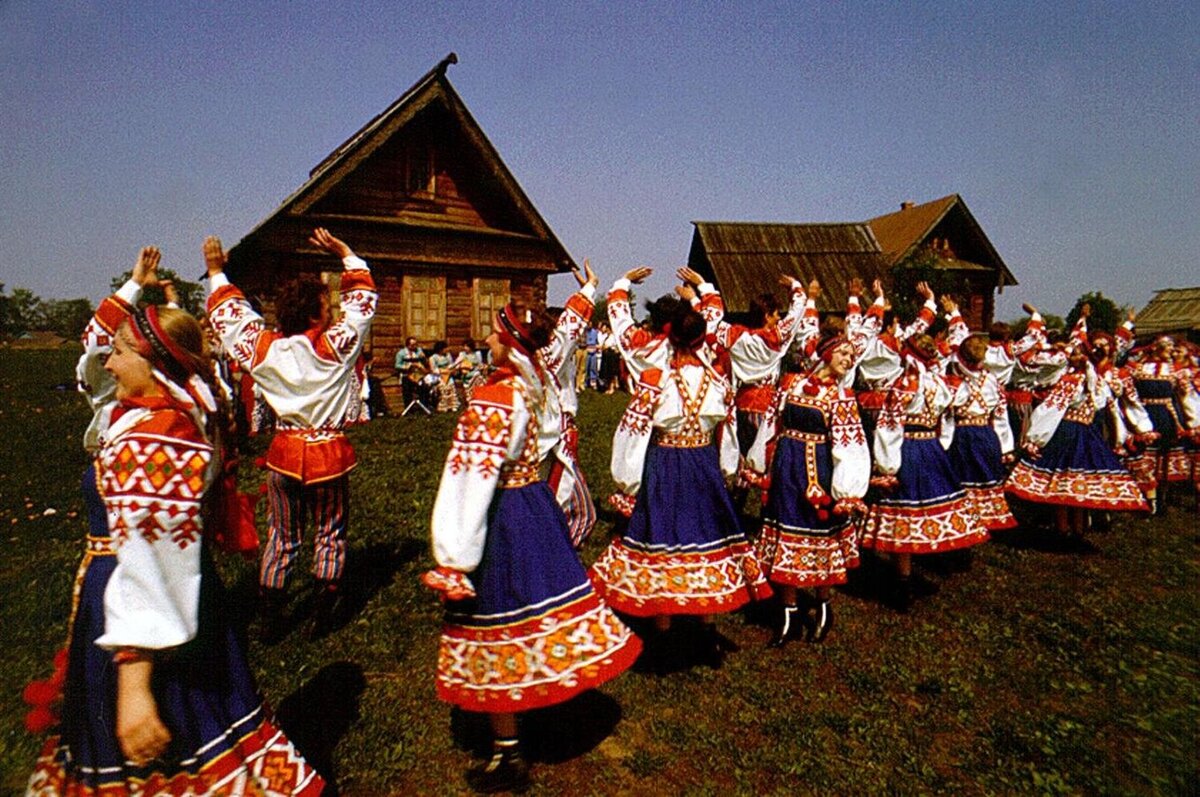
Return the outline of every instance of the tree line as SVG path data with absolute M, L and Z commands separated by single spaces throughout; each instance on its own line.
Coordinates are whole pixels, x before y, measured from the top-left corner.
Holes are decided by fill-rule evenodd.
M 95 305 L 88 298 L 62 299 L 44 299 L 27 288 L 14 288 L 9 295 L 4 283 L 0 283 L 0 339 L 9 340 L 33 332 L 50 332 L 69 340 L 78 339 L 95 312 Z M 202 313 L 204 305 L 204 288 L 200 284 L 181 279 L 178 274 L 169 269 L 160 268 L 159 279 L 173 281 L 178 292 L 181 307 L 194 315 Z M 143 301 L 157 304 L 166 303 L 161 288 L 151 286 L 143 295 Z M 113 279 L 110 286 L 114 292 L 127 282 L 133 272 L 128 270 Z

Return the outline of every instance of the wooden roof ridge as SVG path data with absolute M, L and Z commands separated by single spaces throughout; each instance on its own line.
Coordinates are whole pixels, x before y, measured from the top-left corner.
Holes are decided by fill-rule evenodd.
M 451 52 L 380 113 L 361 127 L 328 155 L 311 171 L 308 179 L 250 231 L 242 240 L 246 241 L 271 221 L 284 214 L 300 214 L 312 207 L 419 112 L 432 102 L 440 100 L 458 123 L 467 142 L 476 148 L 485 171 L 495 180 L 519 215 L 538 237 L 547 241 L 558 253 L 563 272 L 574 267 L 574 261 L 540 214 L 467 108 L 446 76 L 447 67 L 458 62 L 457 53 Z
M 1200 286 L 1194 287 L 1157 289 L 1154 296 L 1137 315 L 1135 324 L 1138 334 L 1151 334 L 1174 329 L 1200 329 Z
M 691 221 L 704 243 L 706 251 L 712 254 L 750 254 L 823 253 L 878 253 L 882 251 L 873 231 L 866 222 L 813 222 Z M 762 232 L 803 232 L 817 230 L 854 231 L 863 243 L 841 248 L 833 247 L 826 241 L 816 248 L 803 248 L 776 246 L 769 248 L 755 248 L 745 245 L 734 248 L 730 242 L 722 236 L 713 234 L 732 230 Z M 717 236 L 723 238 L 725 247 L 718 246 Z M 852 243 L 849 236 L 842 236 L 841 240 L 846 243 Z M 787 242 L 795 242 L 794 236 Z

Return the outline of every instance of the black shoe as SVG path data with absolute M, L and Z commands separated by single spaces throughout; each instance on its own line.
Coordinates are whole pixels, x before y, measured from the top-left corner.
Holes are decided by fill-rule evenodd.
M 311 623 L 308 629 L 308 638 L 313 639 L 323 637 L 335 629 L 341 595 L 339 582 L 330 581 L 318 581 L 317 593 Z
M 834 625 L 834 618 L 831 605 L 828 600 L 820 600 L 816 608 L 815 624 L 809 636 L 808 641 L 815 643 L 822 643 Z
M 284 608 L 287 602 L 286 588 L 273 588 L 260 586 L 257 609 L 257 617 L 259 625 L 259 638 L 262 643 L 269 646 L 279 643 L 286 634 L 287 629 L 284 614 Z
M 766 645 L 770 648 L 782 648 L 794 635 L 799 626 L 798 607 L 784 605 L 781 622 L 772 638 Z
M 528 765 L 516 749 L 495 752 L 487 763 L 468 770 L 466 777 L 468 784 L 476 793 L 489 794 L 506 791 L 522 792 L 529 788 L 531 782 Z

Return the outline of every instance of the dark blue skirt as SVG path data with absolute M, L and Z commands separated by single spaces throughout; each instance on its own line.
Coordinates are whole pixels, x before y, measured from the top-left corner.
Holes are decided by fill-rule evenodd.
M 236 633 L 225 614 L 226 594 L 206 548 L 202 552 L 198 634 L 191 642 L 155 656 L 151 687 L 159 716 L 173 738 L 162 757 L 142 768 L 127 764 L 116 737 L 117 668 L 109 652 L 93 644 L 105 631 L 104 592 L 116 565 L 93 467 L 88 469 L 82 483 L 89 524 L 88 552 L 80 569 L 81 589 L 72 616 L 59 734 L 48 739 L 29 785 L 30 794 L 64 793 L 81 788 L 118 788 L 134 781 L 147 781 L 203 793 L 225 790 L 229 793 L 266 785 L 281 762 L 291 769 L 291 777 L 273 782 L 280 793 L 319 793 L 325 784 L 266 716 Z
M 627 543 L 644 549 L 667 552 L 682 550 L 703 551 L 745 540 L 736 511 L 720 471 L 717 449 L 712 446 L 689 448 L 652 445 L 646 455 L 642 486 L 624 538 Z
M 477 596 L 467 600 L 447 602 L 438 655 L 437 690 L 440 699 L 470 710 L 491 713 L 518 712 L 560 703 L 613 678 L 631 665 L 642 648 L 639 640 L 599 598 L 570 541 L 566 520 L 546 482 L 538 482 L 521 487 L 497 490 L 489 510 L 484 550 L 479 566 L 469 575 Z
M 638 616 L 669 614 L 713 614 L 732 611 L 752 600 L 767 597 L 771 592 L 753 551 L 741 529 L 737 514 L 721 474 L 715 446 L 689 448 L 655 445 L 647 451 L 642 484 L 625 535 L 613 541 L 591 569 L 601 587 L 606 601 L 619 611 Z
M 901 465 L 896 475 L 898 484 L 891 492 L 881 497 L 870 509 L 863 528 L 862 546 L 878 550 L 902 553 L 932 553 L 969 547 L 985 541 L 989 535 L 952 468 L 949 458 L 936 436 L 910 437 L 906 433 L 901 452 Z
M 960 484 L 965 487 L 992 487 L 1003 483 L 1007 475 L 1003 462 L 999 439 L 993 428 L 989 426 L 957 426 L 947 455 L 952 469 Z
M 1024 454 L 1008 480 L 1007 491 L 1027 501 L 1072 507 L 1118 511 L 1140 511 L 1148 508 L 1143 495 L 1132 475 L 1103 441 L 1092 425 L 1063 419 L 1037 459 Z

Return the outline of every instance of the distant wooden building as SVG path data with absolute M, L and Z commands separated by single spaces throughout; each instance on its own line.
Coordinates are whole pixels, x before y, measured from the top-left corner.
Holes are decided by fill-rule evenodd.
M 1200 287 L 1158 290 L 1147 306 L 1138 313 L 1136 320 L 1136 332 L 1139 342 L 1146 342 L 1161 335 L 1169 335 L 1196 343 L 1200 343 Z
M 455 346 L 468 336 L 480 343 L 490 332 L 492 312 L 514 296 L 538 306 L 545 306 L 548 275 L 570 271 L 575 263 L 536 210 L 447 79 L 446 68 L 458 59 L 452 53 L 315 167 L 306 182 L 230 250 L 228 273 L 248 294 L 260 297 L 268 313 L 278 283 L 301 272 L 325 274 L 335 291 L 337 270 L 328 256 L 306 243 L 312 228 L 324 225 L 369 262 L 381 296 L 369 345 L 379 366 L 388 366 L 409 335 L 425 346 L 443 338 Z
M 775 290 L 781 274 L 805 279 L 818 278 L 824 290 L 818 307 L 825 312 L 844 312 L 847 284 L 852 277 L 860 277 L 868 287 L 876 277 L 892 290 L 892 268 L 925 249 L 933 254 L 934 267 L 951 273 L 964 318 L 973 329 L 982 329 L 993 322 L 995 292 L 1017 282 L 959 195 L 955 194 L 923 204 L 902 203 L 900 210 L 861 222 L 819 224 L 696 222 L 689 258 L 689 266 L 719 286 L 730 311 L 746 311 L 751 297 L 765 290 Z

